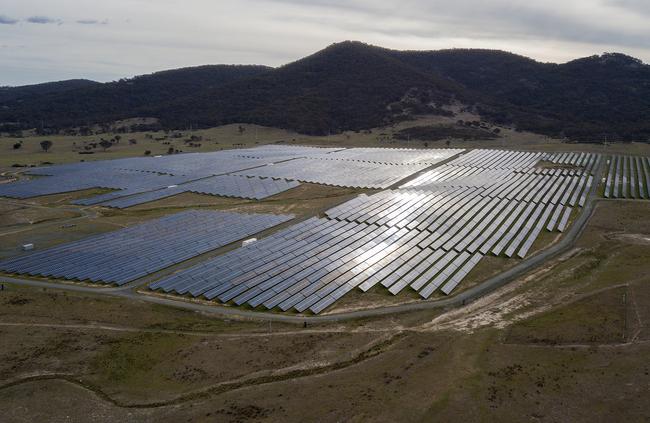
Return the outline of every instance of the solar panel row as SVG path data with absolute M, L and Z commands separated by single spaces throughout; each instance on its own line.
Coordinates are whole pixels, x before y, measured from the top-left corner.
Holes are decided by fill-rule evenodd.
M 271 158 L 276 161 L 298 158 L 304 158 L 338 160 L 357 161 L 389 165 L 422 163 L 435 164 L 452 156 L 465 151 L 461 149 L 427 149 L 387 148 L 320 148 L 300 146 L 289 146 L 269 145 L 241 151 L 240 156 L 252 158 L 267 159 Z
M 322 159 L 358 161 L 370 163 L 375 163 L 387 165 L 431 164 L 436 164 L 464 151 L 461 149 L 433 149 L 429 150 L 394 148 L 352 148 L 339 150 L 326 155 L 318 156 Z M 307 155 L 308 158 L 313 156 Z
M 646 157 L 639 157 L 616 155 L 608 159 L 607 168 L 607 177 L 605 182 L 604 197 L 609 198 L 623 198 L 650 199 L 650 158 Z
M 373 188 L 378 189 L 388 187 L 413 174 L 431 166 L 426 163 L 419 163 L 403 165 L 395 165 L 348 160 L 338 160 L 307 158 L 300 158 L 236 173 L 241 175 L 265 177 L 293 179 L 303 182 L 313 183 L 336 186 L 362 188 Z
M 433 275 L 447 271 L 450 275 L 455 274 L 446 265 L 447 256 L 458 256 L 456 252 L 439 253 L 417 246 L 422 237 L 418 231 L 336 221 L 327 219 L 311 219 L 306 223 L 299 224 L 252 244 L 180 272 L 156 282 L 150 288 L 219 300 L 223 302 L 233 301 L 237 305 L 247 304 L 254 307 L 307 310 L 317 313 L 343 295 L 373 277 L 389 288 L 394 285 L 393 291 L 398 292 L 407 280 L 412 284 L 423 286 L 428 280 L 419 276 L 428 271 L 426 279 L 435 265 L 440 270 Z M 378 274 L 392 263 L 396 267 L 395 272 L 382 277 Z M 408 266 L 403 266 L 406 255 L 419 251 Z
M 184 184 L 171 186 L 155 191 L 151 191 L 99 203 L 104 206 L 118 208 L 125 208 L 187 192 L 210 195 L 243 198 L 260 200 L 288 190 L 298 186 L 299 182 L 280 179 L 251 177 L 228 175 L 221 175 L 190 182 Z
M 186 211 L 116 231 L 90 237 L 44 250 L 32 252 L 0 262 L 0 269 L 7 272 L 83 281 L 123 284 L 269 228 L 292 219 L 293 215 L 243 214 L 214 211 Z
M 303 157 L 321 157 L 338 151 L 345 150 L 345 148 L 329 148 L 293 145 L 281 145 L 274 144 L 270 145 L 265 145 L 247 149 L 235 150 L 238 157 L 261 159 L 272 162 L 276 162 Z
M 125 170 L 114 170 L 109 173 L 104 173 L 100 170 L 95 171 L 85 167 L 70 172 L 28 180 L 23 180 L 7 184 L 0 185 L 0 196 L 16 198 L 27 198 L 97 188 L 102 188 L 123 190 L 117 195 L 127 195 L 164 187 L 188 181 L 187 177 L 157 174 L 141 173 Z M 117 193 L 110 193 L 110 198 Z
M 345 204 L 327 211 L 325 215 L 334 219 L 390 226 L 405 227 L 413 229 L 436 231 L 439 218 L 452 214 L 457 218 L 463 206 L 479 198 L 577 206 L 584 204 L 593 177 L 579 176 L 562 176 L 558 170 L 557 173 L 544 176 L 521 174 L 517 177 L 511 178 L 508 183 L 494 184 L 488 187 L 469 187 L 445 185 L 434 186 L 428 185 L 421 189 L 409 189 L 387 190 L 371 196 L 361 196 Z M 478 205 L 476 210 L 483 210 L 483 205 Z
M 474 150 L 446 164 L 424 173 L 416 178 L 401 186 L 400 188 L 417 187 L 425 187 L 431 185 L 481 186 L 485 187 L 496 184 L 508 184 L 514 177 L 518 177 L 522 174 L 546 175 L 555 172 L 560 172 L 564 175 L 579 174 L 591 174 L 600 159 L 600 155 L 588 153 L 572 153 L 566 157 L 562 154 L 506 152 L 495 150 Z M 573 168 L 552 168 L 536 167 L 541 160 L 564 166 L 569 165 Z M 572 163 L 564 163 L 568 159 Z

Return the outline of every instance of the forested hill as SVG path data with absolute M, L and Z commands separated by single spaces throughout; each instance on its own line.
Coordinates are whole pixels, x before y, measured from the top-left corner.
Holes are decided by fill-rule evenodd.
M 393 56 L 424 70 L 441 74 L 484 96 L 487 101 L 480 109 L 485 117 L 497 122 L 512 122 L 522 129 L 557 135 L 563 133 L 572 138 L 585 139 L 613 139 L 646 140 L 650 137 L 650 67 L 639 60 L 625 55 L 613 53 L 579 59 L 563 64 L 540 63 L 525 57 L 499 51 L 458 49 L 426 52 L 392 52 Z
M 420 112 L 435 112 L 435 107 L 428 104 L 450 104 L 454 98 L 470 101 L 462 86 L 435 73 L 420 70 L 386 54 L 386 50 L 358 43 L 336 44 L 305 58 L 251 78 L 241 79 L 230 84 L 206 91 L 200 96 L 184 97 L 175 102 L 163 105 L 153 112 L 171 127 L 187 127 L 191 121 L 203 126 L 235 122 L 248 122 L 296 130 L 303 133 L 320 134 L 374 127 L 404 117 L 403 103 L 424 105 Z M 191 116 L 177 113 L 183 109 L 194 111 Z
M 272 70 L 263 66 L 217 65 L 202 66 L 165 71 L 107 83 L 94 83 L 90 85 L 64 89 L 61 85 L 71 85 L 66 81 L 51 84 L 60 89 L 45 89 L 41 95 L 14 96 L 10 101 L 0 101 L 0 121 L 10 128 L 16 126 L 20 128 L 40 128 L 40 125 L 56 130 L 99 123 L 105 123 L 126 118 L 148 116 L 156 117 L 154 109 L 183 97 L 193 98 L 200 95 L 204 92 L 229 83 L 241 78 L 247 78 Z M 194 114 L 192 110 L 179 110 L 179 112 L 188 115 Z M 21 86 L 8 90 L 21 90 Z
M 155 117 L 166 128 L 206 127 L 235 122 L 255 123 L 315 134 L 370 128 L 420 114 L 448 113 L 443 107 L 456 101 L 472 107 L 488 120 L 542 133 L 587 141 L 616 140 L 647 141 L 650 137 L 650 67 L 631 57 L 620 54 L 607 54 L 579 59 L 563 64 L 541 63 L 525 57 L 499 51 L 485 50 L 395 51 L 355 42 L 345 42 L 336 44 L 305 58 L 278 68 L 258 66 L 207 66 L 172 70 L 104 84 L 87 81 L 71 81 L 12 88 L 0 88 L 0 122 L 5 130 L 35 128 L 51 131 L 133 117 Z
M 72 79 L 74 80 L 69 80 L 53 82 L 49 82 L 38 84 L 21 86 L 17 87 L 0 86 L 0 103 L 5 103 L 20 99 L 24 100 L 30 97 L 36 97 L 48 94 L 53 94 L 60 93 L 78 88 L 87 88 L 92 86 L 101 85 L 100 83 L 93 81 L 82 79 Z

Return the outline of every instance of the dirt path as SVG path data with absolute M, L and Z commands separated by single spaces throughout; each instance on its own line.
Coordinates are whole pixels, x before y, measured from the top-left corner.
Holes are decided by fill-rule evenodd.
M 101 388 L 78 377 L 67 373 L 51 373 L 31 375 L 15 379 L 0 386 L 0 391 L 23 384 L 47 380 L 61 380 L 76 385 L 93 393 L 99 398 L 120 408 L 147 409 L 173 406 L 189 402 L 208 398 L 217 395 L 248 387 L 326 374 L 353 366 L 378 356 L 391 348 L 404 334 L 399 332 L 374 341 L 357 351 L 355 355 L 349 359 L 330 363 L 314 364 L 306 366 L 296 365 L 286 368 L 275 370 L 270 372 L 266 371 L 256 373 L 232 380 L 223 382 L 188 393 L 183 394 L 169 400 L 140 403 L 127 403 L 114 398 L 104 392 Z
M 140 333 L 168 334 L 220 338 L 235 339 L 257 337 L 261 338 L 275 336 L 305 335 L 314 334 L 351 334 L 394 333 L 406 331 L 402 328 L 362 328 L 349 330 L 345 328 L 331 329 L 324 328 L 295 330 L 291 331 L 246 332 L 230 333 L 204 332 L 194 331 L 140 328 L 114 325 L 96 324 L 60 324 L 17 322 L 0 322 L 0 327 L 17 327 L 40 328 L 91 330 L 97 330 L 121 332 Z

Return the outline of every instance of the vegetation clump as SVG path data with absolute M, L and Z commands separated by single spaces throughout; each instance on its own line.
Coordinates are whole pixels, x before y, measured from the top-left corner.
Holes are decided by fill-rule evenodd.
M 416 126 L 403 129 L 394 134 L 394 138 L 402 140 L 408 140 L 415 139 L 425 141 L 438 141 L 448 139 L 475 140 L 490 140 L 500 138 L 494 132 L 479 128 L 469 127 L 463 127 L 455 125 L 429 125 L 427 126 Z

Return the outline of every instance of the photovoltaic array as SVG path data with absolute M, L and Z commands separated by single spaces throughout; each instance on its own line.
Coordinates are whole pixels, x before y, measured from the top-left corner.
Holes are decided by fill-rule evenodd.
M 90 237 L 44 250 L 29 253 L 0 262 L 0 270 L 11 273 L 94 282 L 111 283 L 121 285 L 267 229 L 292 219 L 293 215 L 248 214 L 232 213 L 216 211 L 186 211 L 116 231 Z
M 316 157 L 312 156 L 300 158 L 271 165 L 249 169 L 238 173 L 251 176 L 293 179 L 304 182 L 347 187 L 380 189 L 389 187 L 394 184 L 413 174 L 423 170 L 432 165 L 448 159 L 464 151 L 455 149 L 433 150 L 385 149 L 360 149 L 354 148 L 334 152 Z
M 341 186 L 382 188 L 387 187 L 414 173 L 457 154 L 463 150 L 368 149 L 321 148 L 298 146 L 270 145 L 248 149 L 135 158 L 79 163 L 31 169 L 27 173 L 41 178 L 0 185 L 0 196 L 25 198 L 97 188 L 111 189 L 116 191 L 75 201 L 79 205 L 101 205 L 120 208 L 128 207 L 186 192 L 259 200 L 286 191 L 299 185 L 299 181 Z
M 277 182 L 259 178 L 244 179 L 223 175 L 236 171 L 266 164 L 263 160 L 252 158 L 242 158 L 232 151 L 224 151 L 213 153 L 202 153 L 182 154 L 158 157 L 131 158 L 105 161 L 87 162 L 32 169 L 28 174 L 43 176 L 36 179 L 20 181 L 0 186 L 0 196 L 24 198 L 97 188 L 113 189 L 117 191 L 75 201 L 81 205 L 90 205 L 97 204 L 115 206 L 122 204 L 134 205 L 183 192 L 204 192 L 208 194 L 260 199 L 297 186 L 296 182 L 284 181 Z
M 592 187 L 600 161 L 600 155 L 583 153 L 531 153 L 491 150 L 474 150 L 422 174 L 397 189 L 383 191 L 373 195 L 363 195 L 327 211 L 325 218 L 313 218 L 287 228 L 257 242 L 181 271 L 150 285 L 150 289 L 269 309 L 321 312 L 354 288 L 366 291 L 379 284 L 395 295 L 409 287 L 426 299 L 438 290 L 445 294 L 450 294 L 487 254 L 505 257 L 525 257 L 542 231 L 565 231 L 574 210 L 583 206 Z
M 157 200 L 186 192 L 218 196 L 243 198 L 260 200 L 298 186 L 298 182 L 285 179 L 262 178 L 231 175 L 221 175 L 194 181 L 179 185 L 173 185 L 165 188 L 101 202 L 103 206 L 118 208 L 127 208 L 132 206 Z
M 637 157 L 616 155 L 611 157 L 608 161 L 607 174 L 604 191 L 604 197 L 611 198 L 650 199 L 650 158 L 646 157 Z

